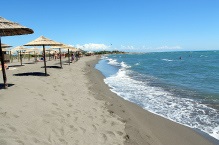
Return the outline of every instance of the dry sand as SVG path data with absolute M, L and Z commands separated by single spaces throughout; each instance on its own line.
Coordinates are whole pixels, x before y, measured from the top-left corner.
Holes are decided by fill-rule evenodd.
M 6 90 L 0 89 L 0 145 L 66 145 L 115 145 L 119 144 L 134 145 L 210 145 L 211 143 L 200 135 L 195 132 L 191 129 L 168 120 L 148 112 L 134 104 L 124 100 L 110 91 L 108 86 L 103 81 L 103 77 L 100 72 L 93 68 L 98 59 L 94 56 L 90 57 L 83 57 L 77 62 L 70 65 L 65 64 L 62 69 L 52 68 L 48 68 L 47 71 L 50 76 L 14 76 L 13 74 L 32 72 L 44 72 L 43 65 L 43 61 L 36 64 L 26 64 L 20 67 L 18 62 L 10 64 L 15 66 L 6 71 L 8 79 L 8 83 L 15 84 Z M 59 66 L 59 60 L 55 61 L 48 61 L 46 66 Z

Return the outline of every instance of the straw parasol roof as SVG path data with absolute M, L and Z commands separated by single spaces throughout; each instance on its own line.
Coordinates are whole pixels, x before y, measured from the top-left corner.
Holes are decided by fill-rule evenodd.
M 13 22 L 10 21 L 5 19 L 6 18 L 0 17 L 0 36 L 9 36 L 18 35 L 31 34 L 35 32 L 31 29 L 20 25 L 20 24 Z
M 18 46 L 13 49 L 15 51 L 21 51 L 26 50 L 28 49 L 23 46 Z
M 20 59 L 21 65 L 22 67 L 22 52 L 20 51 L 26 51 L 28 49 L 23 46 L 18 46 L 14 48 L 13 51 L 19 51 L 20 55 Z
M 6 44 L 1 43 L 1 48 L 6 48 L 13 47 Z
M 61 49 L 64 49 L 65 44 L 61 44 L 60 46 L 52 46 L 49 48 L 54 49 L 59 49 L 59 50 L 60 56 L 61 54 Z M 60 58 L 60 66 L 62 69 L 62 63 L 61 56 L 59 58 Z
M 6 48 L 2 48 L 3 53 L 4 52 L 9 51 L 11 51 Z
M 11 47 L 13 47 L 6 44 L 1 43 L 2 51 L 6 52 L 4 51 L 9 51 L 11 50 L 7 50 L 7 48 Z
M 57 42 L 54 41 L 47 38 L 43 36 L 40 36 L 40 37 L 24 45 L 25 46 L 58 46 L 63 45 L 61 43 Z
M 71 50 L 72 52 L 76 52 L 78 50 L 72 46 L 64 44 L 61 47 L 62 49 L 67 49 L 68 50 L 68 61 L 69 61 L 69 65 L 70 65 L 70 53 L 69 50 Z M 55 48 L 57 48 L 56 45 Z M 60 47 L 60 46 L 59 47 Z M 54 48 L 54 47 L 53 47 Z M 61 62 L 61 61 L 60 62 Z
M 33 47 L 28 49 L 30 51 L 35 51 L 36 53 L 40 53 L 41 50 L 42 52 L 42 48 Z
M 10 21 L 5 19 L 6 18 L 0 17 L 0 45 L 1 43 L 1 37 L 4 36 L 11 36 L 18 35 L 31 34 L 35 32 L 31 29 L 20 25 L 20 24 L 13 22 Z M 4 53 L 3 55 L 1 44 L 0 46 L 0 50 L 1 62 L 3 78 L 4 84 L 4 88 L 7 88 L 7 79 L 5 70 L 4 65 Z
M 58 46 L 62 45 L 61 43 L 54 41 L 43 36 L 40 36 L 40 37 L 24 45 L 25 46 L 43 46 L 43 52 L 44 56 L 43 54 L 44 61 L 45 73 L 45 77 L 47 74 L 46 66 L 45 53 L 45 46 Z

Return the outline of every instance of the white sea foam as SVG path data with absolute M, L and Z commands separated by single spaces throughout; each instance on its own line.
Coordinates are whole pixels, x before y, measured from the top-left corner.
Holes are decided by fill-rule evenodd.
M 116 59 L 108 59 L 109 63 L 108 61 L 108 64 L 116 66 L 120 66 L 120 65 L 117 61 Z
M 125 99 L 135 103 L 141 106 L 145 109 L 159 115 L 179 123 L 190 127 L 199 129 L 218 139 L 219 139 L 219 124 L 218 120 L 219 116 L 215 110 L 209 107 L 191 99 L 185 98 L 180 98 L 175 96 L 171 93 L 166 91 L 160 87 L 155 87 L 149 86 L 148 82 L 135 80 L 128 76 L 129 70 L 126 70 L 126 65 L 123 64 L 121 69 L 116 74 L 105 79 L 105 83 L 109 85 L 112 89 L 111 90 L 119 95 Z
M 206 57 L 207 58 L 209 56 L 201 55 L 199 56 L 202 57 Z
M 114 59 L 108 58 L 110 59 L 106 59 L 108 60 L 108 64 L 115 66 L 119 66 L 123 68 L 129 68 L 132 67 L 128 65 L 122 61 L 121 63 L 120 63 L 116 61 L 118 60 Z
M 164 61 L 172 61 L 174 60 L 166 59 L 161 59 Z

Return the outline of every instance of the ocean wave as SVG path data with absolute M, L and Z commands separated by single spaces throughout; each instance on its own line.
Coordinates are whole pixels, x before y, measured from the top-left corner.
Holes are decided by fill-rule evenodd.
M 132 71 L 128 70 L 123 67 L 116 74 L 109 77 L 104 80 L 106 84 L 107 84 L 112 88 L 111 90 L 119 95 L 125 99 L 137 104 L 143 108 L 151 112 L 169 119 L 176 122 L 192 128 L 196 128 L 201 130 L 218 139 L 219 139 L 219 115 L 216 110 L 198 102 L 195 100 L 187 98 L 178 97 L 174 94 L 170 92 L 165 90 L 161 87 L 150 86 L 148 81 L 144 81 L 136 80 L 129 76 L 130 73 L 134 73 Z
M 110 59 L 106 59 L 108 60 L 108 64 L 115 66 L 118 66 L 124 68 L 129 68 L 132 67 L 128 65 L 124 62 L 123 61 L 120 63 L 115 59 L 108 58 Z
M 167 62 L 173 61 L 175 60 L 165 59 L 161 59 L 164 61 L 169 61 Z

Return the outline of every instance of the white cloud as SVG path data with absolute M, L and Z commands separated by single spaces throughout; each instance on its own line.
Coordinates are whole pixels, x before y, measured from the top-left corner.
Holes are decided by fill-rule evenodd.
M 74 47 L 79 48 L 83 49 L 81 50 L 90 51 L 99 51 L 106 50 L 111 47 L 104 44 L 99 44 L 91 43 L 87 43 L 89 44 L 86 44 L 82 45 L 78 44 Z
M 165 50 L 163 51 L 168 50 L 179 50 L 183 49 L 179 46 L 163 46 L 155 48 L 155 50 Z
M 148 47 L 144 46 L 144 45 L 139 47 L 138 45 L 138 47 L 130 45 L 124 46 L 126 45 L 121 45 L 119 50 L 125 51 L 128 52 L 154 52 L 169 51 L 175 51 L 182 50 L 182 47 L 178 46 L 168 46 L 152 47 Z
M 135 47 L 131 45 L 126 45 L 128 46 L 121 45 L 121 49 L 119 50 L 126 51 L 131 51 L 135 50 Z

